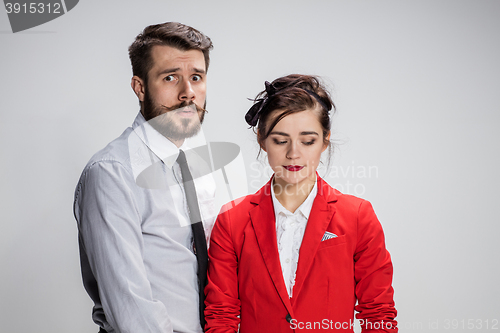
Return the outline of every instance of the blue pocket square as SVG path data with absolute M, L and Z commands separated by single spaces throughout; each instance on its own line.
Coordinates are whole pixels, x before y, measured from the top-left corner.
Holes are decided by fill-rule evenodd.
M 336 234 L 328 232 L 325 232 L 325 233 L 322 238 L 321 241 L 323 241 L 334 238 L 339 237 Z

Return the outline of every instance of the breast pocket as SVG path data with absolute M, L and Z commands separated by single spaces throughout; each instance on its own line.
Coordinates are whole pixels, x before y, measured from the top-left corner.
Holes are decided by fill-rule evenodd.
M 346 243 L 346 239 L 345 235 L 339 235 L 337 237 L 325 240 L 320 243 L 318 250 L 325 249 L 323 248 L 328 248 L 340 245 Z

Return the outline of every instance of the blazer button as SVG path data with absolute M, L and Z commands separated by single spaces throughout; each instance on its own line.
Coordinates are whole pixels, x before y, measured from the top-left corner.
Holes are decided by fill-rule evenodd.
M 286 320 L 289 324 L 291 322 L 292 318 L 290 314 L 287 314 L 286 316 Z

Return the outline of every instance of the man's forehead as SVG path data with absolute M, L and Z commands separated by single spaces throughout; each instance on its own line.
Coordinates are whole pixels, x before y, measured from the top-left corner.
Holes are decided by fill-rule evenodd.
M 179 66 L 186 67 L 190 70 L 194 70 L 198 71 L 200 70 L 205 71 L 205 61 L 203 52 L 195 49 L 186 51 L 175 48 L 170 46 L 162 45 L 156 45 L 152 48 L 151 52 L 153 63 L 153 67 L 173 66 L 173 68 L 179 68 Z

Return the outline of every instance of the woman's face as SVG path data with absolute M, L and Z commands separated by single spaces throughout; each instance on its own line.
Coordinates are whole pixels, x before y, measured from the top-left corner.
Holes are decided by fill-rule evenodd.
M 308 183 L 313 183 L 315 180 L 315 173 L 320 161 L 321 154 L 329 145 L 324 143 L 323 130 L 318 118 L 317 113 L 313 110 L 306 110 L 288 115 L 278 122 L 269 135 L 262 143 L 263 150 L 267 152 L 269 164 L 275 173 L 275 184 L 284 186 L 291 185 L 300 185 Z M 281 111 L 277 110 L 269 117 L 268 121 L 269 125 Z M 329 140 L 329 133 L 327 139 Z

